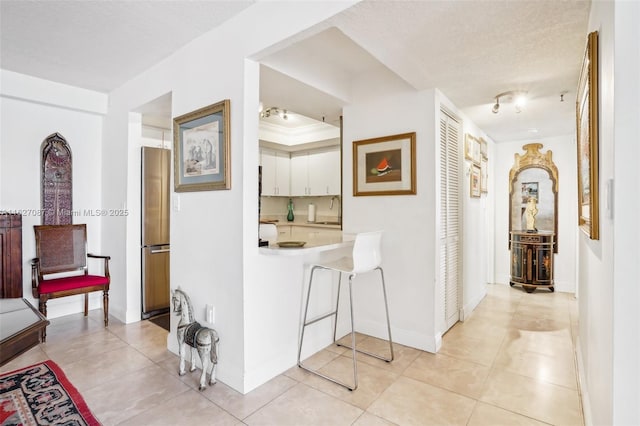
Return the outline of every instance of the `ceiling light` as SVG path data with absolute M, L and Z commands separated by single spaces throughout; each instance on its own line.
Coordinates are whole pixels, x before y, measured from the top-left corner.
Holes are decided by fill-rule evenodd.
M 526 96 L 528 92 L 524 91 L 509 91 L 498 94 L 495 98 L 496 102 L 492 108 L 492 113 L 498 113 L 500 108 L 500 100 L 502 97 L 503 103 L 513 102 L 516 113 L 520 113 L 525 105 L 527 100 Z
M 499 97 L 496 97 L 496 102 L 493 107 L 492 110 L 493 114 L 498 113 L 500 107 L 499 102 Z
M 289 115 L 286 110 L 281 110 L 277 107 L 270 107 L 265 109 L 260 113 L 260 117 L 263 118 L 267 118 L 271 116 L 272 115 L 277 116 L 283 119 L 284 120 L 288 120 L 289 116 Z

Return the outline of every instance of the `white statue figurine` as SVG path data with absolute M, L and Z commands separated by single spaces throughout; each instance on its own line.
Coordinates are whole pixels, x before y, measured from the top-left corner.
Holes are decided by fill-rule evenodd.
M 538 212 L 536 199 L 532 197 L 528 198 L 527 206 L 525 211 L 526 225 L 526 231 L 537 231 L 535 224 L 535 217 Z

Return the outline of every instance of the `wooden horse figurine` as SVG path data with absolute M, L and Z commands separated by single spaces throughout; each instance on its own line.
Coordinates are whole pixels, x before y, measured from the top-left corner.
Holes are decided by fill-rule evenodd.
M 210 375 L 209 385 L 214 385 L 216 382 L 215 375 L 218 353 L 218 346 L 219 338 L 217 332 L 213 329 L 201 326 L 194 318 L 192 305 L 190 299 L 184 291 L 178 289 L 172 292 L 172 300 L 175 314 L 180 316 L 180 320 L 177 328 L 177 336 L 179 347 L 179 354 L 180 358 L 179 369 L 179 376 L 185 375 L 185 353 L 187 349 L 187 345 L 191 347 L 191 364 L 190 371 L 195 371 L 195 366 L 193 348 L 197 349 L 202 365 L 202 373 L 200 378 L 199 391 L 206 389 L 206 381 L 207 363 L 209 363 Z

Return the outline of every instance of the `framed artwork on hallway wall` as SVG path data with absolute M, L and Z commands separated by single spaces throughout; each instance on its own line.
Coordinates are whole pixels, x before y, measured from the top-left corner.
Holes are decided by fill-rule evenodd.
M 470 197 L 475 198 L 479 198 L 481 194 L 481 168 L 475 165 L 471 165 L 470 176 Z
M 353 196 L 380 195 L 416 195 L 416 132 L 407 133 L 357 141 L 353 141 Z
M 174 191 L 179 192 L 186 192 L 230 189 L 230 100 L 224 100 L 175 118 L 173 122 L 174 132 Z
M 595 240 L 599 239 L 599 173 L 598 168 L 599 160 L 598 155 L 599 151 L 598 132 L 598 97 L 599 93 L 598 80 L 598 32 L 592 32 L 588 36 L 577 93 L 576 108 L 577 128 L 578 186 L 578 222 L 580 227 L 590 238 Z

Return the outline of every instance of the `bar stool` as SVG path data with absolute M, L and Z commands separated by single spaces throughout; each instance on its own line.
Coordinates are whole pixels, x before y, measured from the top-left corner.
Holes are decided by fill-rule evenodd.
M 267 241 L 270 243 L 277 241 L 278 236 L 278 232 L 276 224 L 259 224 L 259 239 Z
M 311 265 L 310 275 L 298 353 L 298 366 L 303 369 L 342 386 L 350 390 L 354 390 L 358 387 L 356 353 L 358 352 L 389 362 L 394 359 L 386 291 L 384 276 L 381 266 L 381 242 L 383 231 L 360 233 L 356 235 L 355 241 L 351 257 L 345 257 L 336 261 Z M 342 273 L 349 274 L 349 303 L 351 322 L 351 347 L 345 345 L 337 344 L 352 350 L 353 368 L 353 386 L 351 386 L 303 365 L 301 361 L 301 354 L 305 330 L 306 327 L 319 321 L 335 315 L 333 335 L 333 342 L 336 343 L 336 332 Z M 386 315 L 390 356 L 386 357 L 378 354 L 356 349 L 354 322 L 353 299 L 352 291 L 353 283 L 353 278 L 360 274 L 370 272 L 378 269 L 380 272 Z M 321 269 L 339 272 L 338 291 L 335 310 L 307 321 L 308 310 L 314 273 L 317 269 Z

